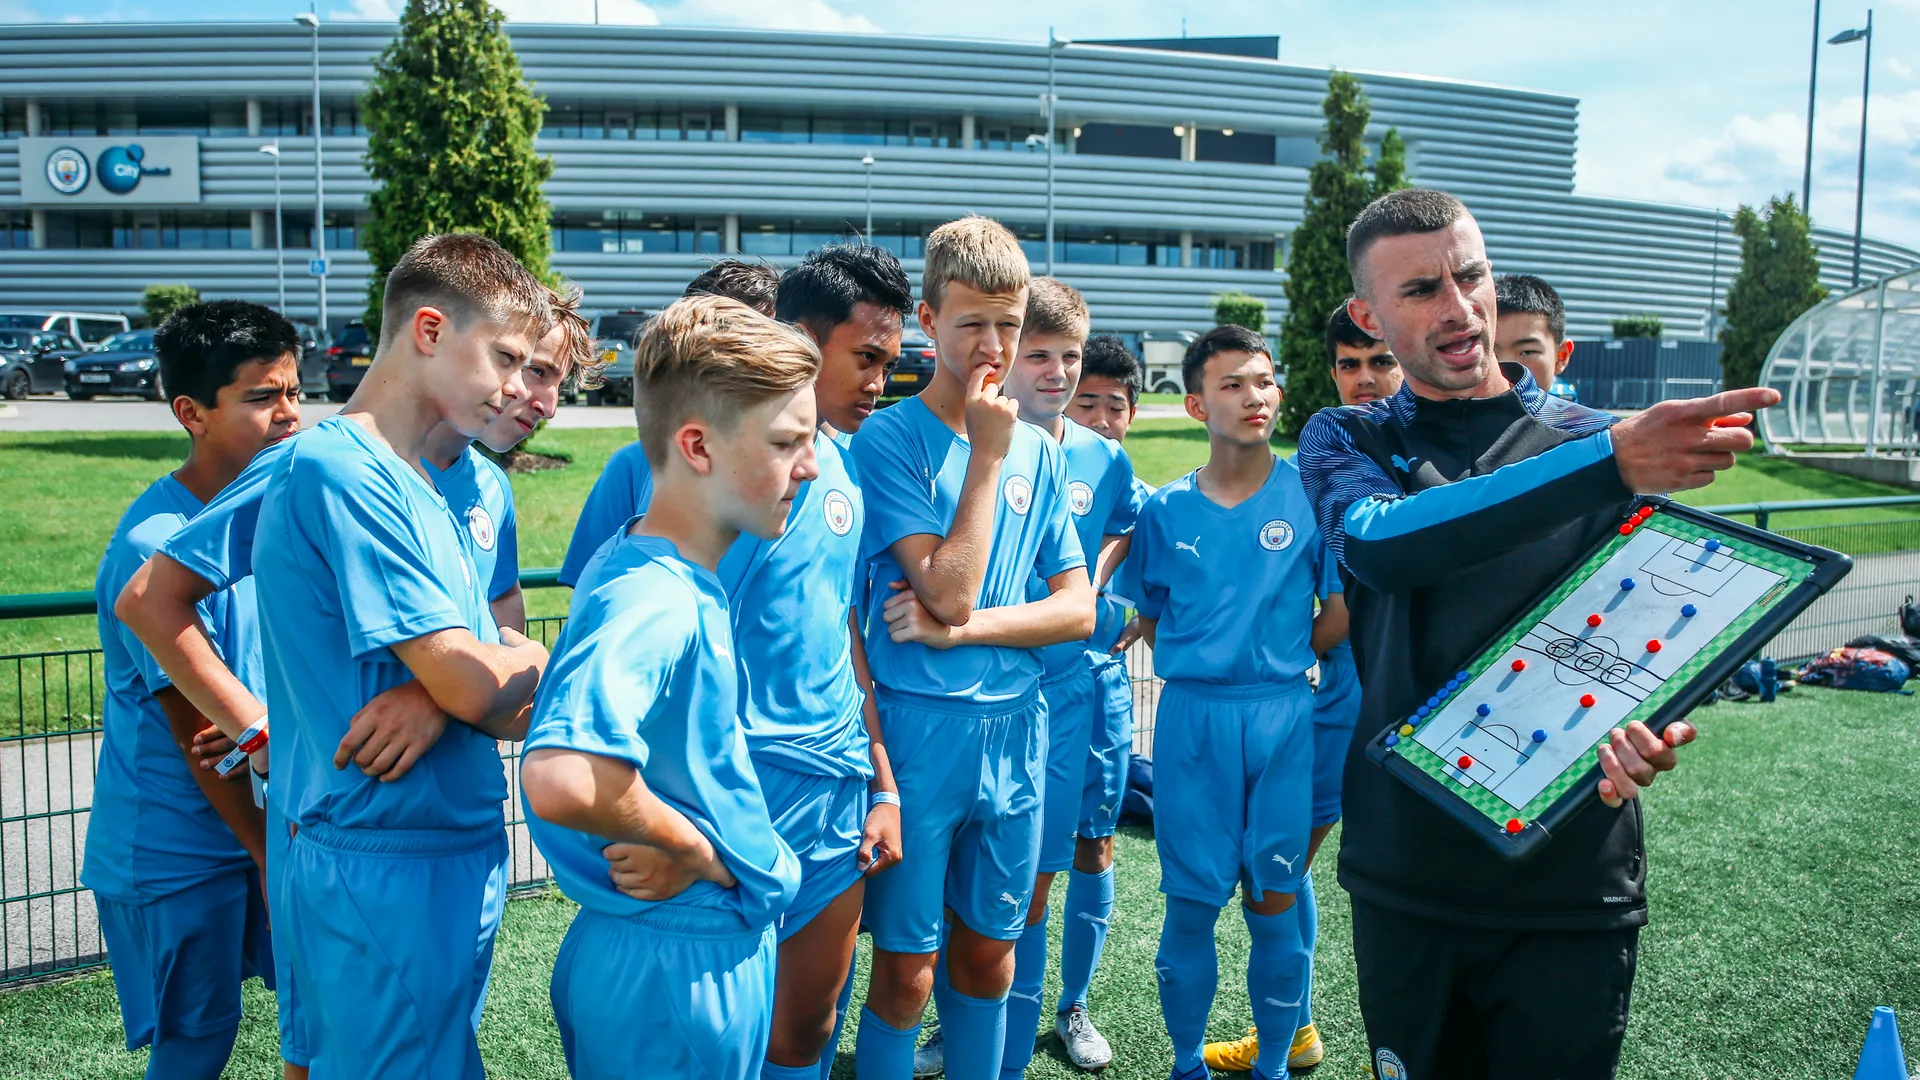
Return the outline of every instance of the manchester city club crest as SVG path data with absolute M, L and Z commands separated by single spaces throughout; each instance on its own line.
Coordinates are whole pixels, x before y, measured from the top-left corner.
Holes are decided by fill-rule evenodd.
M 1378 1080 L 1409 1080 L 1409 1075 L 1403 1063 L 1391 1049 L 1381 1048 L 1375 1054 L 1375 1075 Z
M 470 534 L 477 546 L 482 550 L 489 551 L 493 550 L 496 539 L 495 524 L 485 507 L 476 505 L 469 510 L 467 517 Z
M 853 508 L 849 497 L 841 490 L 833 490 L 828 493 L 823 502 L 823 512 L 828 527 L 835 535 L 845 536 L 852 530 L 854 519 Z
M 1075 481 L 1069 484 L 1069 505 L 1073 514 L 1077 516 L 1086 516 L 1091 510 L 1094 497 L 1094 493 L 1089 485 L 1080 481 Z
M 91 168 L 85 155 L 70 147 L 61 147 L 48 156 L 45 167 L 47 182 L 57 192 L 64 195 L 75 195 L 84 189 L 91 178 Z
M 1276 519 L 1266 523 L 1260 528 L 1259 539 L 1261 546 L 1270 551 L 1282 551 L 1291 545 L 1295 531 L 1287 521 Z
M 1003 486 L 1003 495 L 1007 504 L 1015 513 L 1023 516 L 1027 513 L 1031 503 L 1032 493 L 1031 482 L 1024 476 L 1015 475 L 1007 479 Z

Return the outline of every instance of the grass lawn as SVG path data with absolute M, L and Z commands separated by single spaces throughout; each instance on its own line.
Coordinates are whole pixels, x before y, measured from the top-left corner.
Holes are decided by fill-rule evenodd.
M 1772 1080 L 1823 1080 L 1851 1074 L 1873 1005 L 1892 1004 L 1907 1021 L 1909 1047 L 1920 1052 L 1920 869 L 1911 832 L 1920 807 L 1912 767 L 1920 746 L 1912 698 L 1802 689 L 1771 705 L 1720 705 L 1696 715 L 1703 733 L 1680 769 L 1648 794 L 1651 924 L 1642 937 L 1632 1019 L 1620 1075 L 1628 1078 L 1765 1076 Z M 1129 829 L 1120 839 L 1117 905 L 1109 945 L 1091 994 L 1097 1021 L 1116 1049 L 1109 1080 L 1163 1080 L 1171 1062 L 1158 1010 L 1153 961 L 1162 909 L 1150 833 Z M 0 995 L 0 1077 L 72 1080 L 140 1076 L 146 1055 L 124 1053 L 111 977 L 104 973 Z M 480 1042 L 491 1075 L 529 1079 L 565 1076 L 546 985 L 573 905 L 549 893 L 508 905 Z M 1316 966 L 1315 1008 L 1330 1054 L 1317 1075 L 1344 1080 L 1365 1076 L 1366 1052 L 1356 1004 L 1348 904 L 1329 873 L 1338 832 L 1323 855 L 1320 888 L 1322 937 Z M 1241 921 L 1229 913 L 1219 922 L 1222 981 L 1210 1024 L 1213 1037 L 1237 1036 L 1251 1021 L 1243 976 L 1248 941 Z M 272 998 L 255 982 L 248 987 L 239 1044 L 228 1077 L 278 1077 Z M 1027 1074 L 1032 1078 L 1076 1077 L 1048 1035 Z M 850 1033 L 837 1075 L 852 1076 Z

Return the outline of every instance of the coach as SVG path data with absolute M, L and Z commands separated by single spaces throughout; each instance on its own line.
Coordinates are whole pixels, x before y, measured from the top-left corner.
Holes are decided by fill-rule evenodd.
M 1675 750 L 1695 734 L 1685 722 L 1671 725 L 1661 738 L 1635 722 L 1600 748 L 1600 795 L 1530 862 L 1508 863 L 1438 808 L 1365 759 L 1364 746 L 1392 719 L 1404 716 L 1621 521 L 1634 493 L 1663 493 L 1703 486 L 1753 444 L 1750 432 L 1713 421 L 1778 401 L 1773 390 L 1753 389 L 1658 405 L 1626 421 L 1546 395 L 1519 366 L 1494 361 L 1495 288 L 1480 229 L 1461 201 L 1442 192 L 1410 188 L 1381 197 L 1361 212 L 1348 233 L 1355 323 L 1389 345 L 1405 371 L 1405 387 L 1391 399 L 1317 413 L 1302 431 L 1297 462 L 1323 532 L 1342 564 L 1364 705 L 1347 760 L 1339 881 L 1351 893 L 1360 1002 L 1379 1080 L 1610 1078 L 1617 1066 L 1635 965 L 1638 929 L 1647 922 L 1640 789 L 1675 764 Z

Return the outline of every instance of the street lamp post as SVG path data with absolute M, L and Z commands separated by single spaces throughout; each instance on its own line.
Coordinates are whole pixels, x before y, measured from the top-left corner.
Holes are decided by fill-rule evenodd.
M 876 163 L 874 158 L 870 153 L 863 156 L 861 163 L 864 168 L 865 176 L 865 239 L 867 243 L 872 244 L 873 227 L 872 184 L 873 170 Z
M 1815 0 L 1809 85 L 1806 145 L 1803 173 L 1802 211 L 1810 217 L 1810 195 L 1815 116 L 1815 100 L 1820 39 L 1819 35 L 1821 0 Z
M 284 255 L 283 250 L 280 157 L 280 148 L 277 142 L 259 147 L 259 152 L 272 157 L 274 180 L 274 213 L 276 268 L 278 292 L 278 309 L 284 316 L 286 309 L 286 293 Z
M 325 267 L 324 210 L 324 192 L 319 40 L 320 22 L 316 14 L 310 12 L 296 15 L 293 21 L 310 29 L 312 37 L 312 112 L 314 155 L 315 210 L 312 237 L 315 258 L 321 267 Z M 327 329 L 327 281 L 325 272 L 316 277 L 318 297 L 318 328 L 323 334 Z
M 1850 29 L 1837 34 L 1828 40 L 1828 44 L 1843 44 L 1859 41 L 1864 42 L 1861 124 L 1859 143 L 1856 188 L 1856 215 L 1851 274 L 1851 288 L 1857 288 L 1860 282 L 1864 193 L 1864 175 L 1867 144 L 1868 101 L 1870 90 L 1870 76 L 1873 27 L 1873 11 L 1869 8 L 1864 29 Z
M 1050 277 L 1054 272 L 1055 250 L 1055 200 L 1054 195 L 1055 145 L 1057 128 L 1056 55 L 1069 42 L 1056 37 L 1050 26 L 1048 48 L 1047 88 L 1042 109 L 1046 124 L 1045 142 L 1046 148 L 1046 259 L 1047 273 Z

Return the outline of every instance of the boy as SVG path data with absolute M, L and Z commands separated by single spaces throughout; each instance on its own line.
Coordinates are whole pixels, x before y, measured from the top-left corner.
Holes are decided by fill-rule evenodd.
M 766 263 L 727 258 L 717 261 L 691 281 L 683 291 L 683 296 L 708 294 L 732 298 L 769 317 L 774 315 L 776 292 L 780 278 L 779 271 Z
M 1549 283 L 1539 277 L 1517 274 L 1496 276 L 1497 327 L 1495 337 L 1495 354 L 1498 361 L 1522 365 L 1542 391 L 1552 394 L 1574 351 L 1574 342 L 1565 339 L 1565 312 L 1561 297 Z
M 871 245 L 835 245 L 821 249 L 787 272 L 779 284 L 777 314 L 815 341 L 824 359 L 811 392 L 820 426 L 813 441 L 820 475 L 801 490 L 786 532 L 771 542 L 744 535 L 717 570 L 732 613 L 731 627 L 742 676 L 741 724 L 777 830 L 801 861 L 800 893 L 779 924 L 778 984 L 765 1076 L 770 1080 L 829 1072 L 838 998 L 846 992 L 865 880 L 898 862 L 901 850 L 893 780 L 869 705 L 865 655 L 851 616 L 867 581 L 859 547 L 864 502 L 841 440 L 859 429 L 878 401 L 912 300 L 909 281 L 894 256 Z M 647 512 L 655 475 L 642 440 L 615 453 L 630 479 L 596 486 L 581 521 Z M 629 501 L 636 490 L 646 494 L 637 506 Z
M 556 961 L 550 993 L 572 1076 L 754 1080 L 761 1075 L 773 1006 L 776 921 L 798 891 L 801 866 L 773 826 L 738 717 L 741 691 L 719 567 L 742 532 L 769 541 L 781 536 L 804 483 L 817 477 L 812 381 L 820 368 L 819 352 L 805 336 L 726 298 L 699 295 L 673 303 L 648 326 L 635 350 L 639 429 L 661 498 L 602 547 L 579 585 L 527 738 L 521 776 L 530 829 L 566 894 L 581 904 Z
M 939 994 L 948 1075 L 959 1080 L 991 1080 L 1001 1068 L 1013 941 L 1023 933 L 1034 879 L 1046 744 L 1046 706 L 1034 687 L 1041 670 L 1037 649 L 1087 637 L 1094 629 L 1094 597 L 1070 517 L 1064 456 L 1044 431 L 1018 421 L 1018 406 L 997 386 L 1014 355 L 1027 306 L 1029 271 L 1018 240 L 989 218 L 969 217 L 942 226 L 929 236 L 919 319 L 938 352 L 936 371 L 921 394 L 871 417 L 852 444 L 868 510 L 863 546 L 874 581 L 865 627 L 880 720 L 900 790 L 903 838 L 911 860 L 870 882 L 866 918 L 874 943 L 873 975 L 856 1045 L 857 1072 L 866 1080 L 900 1080 L 910 1073 L 918 1024 L 930 990 Z M 1046 599 L 1028 600 L 1035 576 L 1046 580 Z M 951 931 L 942 949 L 942 908 L 952 913 Z M 944 952 L 944 978 L 935 979 L 935 960 Z
M 1326 348 L 1336 389 L 1343 405 L 1355 405 L 1390 397 L 1399 391 L 1405 377 L 1387 344 L 1368 335 L 1354 323 L 1344 300 L 1329 315 L 1326 334 Z
M 1074 919 L 1097 919 L 1103 893 L 1110 909 L 1112 838 L 1125 781 L 1128 744 L 1099 729 L 1105 718 L 1130 715 L 1131 688 L 1123 659 L 1085 639 L 1042 648 L 1040 691 L 1047 704 L 1049 746 L 1039 860 L 1025 928 L 1015 947 L 1015 976 L 1008 1000 L 1007 1038 L 1001 1076 L 1019 1077 L 1031 1058 L 1046 966 L 1048 895 L 1055 874 L 1074 868 L 1064 936 L 1074 938 Z M 1102 588 L 1125 555 L 1137 512 L 1131 463 L 1117 442 L 1065 419 L 1064 412 L 1077 393 L 1090 317 L 1080 293 L 1054 278 L 1033 278 L 1019 344 L 1003 389 L 1019 406 L 1021 419 L 1040 428 L 1058 444 L 1066 460 L 1070 520 L 1082 548 L 1093 560 L 1093 584 Z M 1071 1060 L 1082 1069 L 1100 1069 L 1111 1062 L 1112 1048 L 1091 1023 L 1084 1001 L 1092 957 L 1074 957 L 1088 967 L 1084 975 L 1062 969 L 1068 988 L 1057 1010 L 1055 1028 Z M 1045 583 L 1035 579 L 1032 598 L 1045 597 Z
M 121 593 L 116 613 L 153 651 L 181 691 L 213 724 L 194 738 L 199 767 L 209 771 L 233 746 L 231 738 L 265 715 L 265 707 L 209 646 L 194 605 L 243 584 L 251 597 L 253 538 L 264 488 L 294 440 L 283 440 L 254 457 L 237 479 L 203 513 L 168 539 Z M 456 520 L 465 523 L 481 580 L 490 582 L 491 615 L 496 625 L 523 628 L 511 489 L 495 465 L 472 450 L 459 431 L 444 427 L 431 436 L 421 465 L 439 477 Z M 443 733 L 448 717 L 411 679 L 375 698 L 357 717 L 333 755 L 336 769 L 352 764 L 387 783 L 400 780 Z M 554 414 L 562 383 L 591 369 L 591 338 L 577 307 L 579 291 L 549 294 L 559 325 L 538 345 L 524 372 L 529 396 L 490 423 L 478 441 L 499 453 L 513 448 L 538 421 Z M 288 950 L 283 947 L 275 957 L 282 973 L 277 999 L 283 1058 L 289 1080 L 304 1078 L 309 1059 L 296 992 L 284 973 Z M 290 830 L 270 801 L 266 814 L 269 900 L 276 895 L 277 872 L 283 865 Z M 264 749 L 253 755 L 255 767 L 264 769 L 269 757 Z M 489 545 L 479 543 L 488 532 L 495 537 Z
M 241 1019 L 241 981 L 256 972 L 274 984 L 261 884 L 263 825 L 243 770 L 227 780 L 193 767 L 186 749 L 205 721 L 113 611 L 113 600 L 149 554 L 234 480 L 255 453 L 299 430 L 299 334 L 283 317 L 257 304 L 227 300 L 188 305 L 167 318 L 153 337 L 175 417 L 191 436 L 188 457 L 178 469 L 155 482 L 128 508 L 109 542 L 95 584 L 105 670 L 104 732 L 81 881 L 94 892 L 130 1051 L 151 1044 L 147 1077 L 217 1079 L 226 1065 Z M 211 639 L 247 687 L 262 690 L 258 631 L 251 589 L 209 598 L 198 610 Z
M 1210 455 L 1206 466 L 1156 491 L 1143 508 L 1133 542 L 1143 636 L 1153 645 L 1156 671 L 1165 679 L 1156 734 L 1156 827 L 1161 836 L 1182 838 L 1159 846 L 1166 911 L 1157 960 L 1163 1014 L 1174 1051 L 1173 1080 L 1204 1080 L 1203 1042 L 1218 977 L 1213 925 L 1238 885 L 1252 943 L 1247 978 L 1256 1025 L 1267 1047 L 1291 1045 L 1306 990 L 1306 953 L 1295 902 L 1309 845 L 1312 759 L 1311 694 L 1304 675 L 1315 659 L 1313 597 L 1326 594 L 1324 548 L 1294 465 L 1275 456 L 1268 445 L 1281 397 L 1265 339 L 1243 328 L 1224 325 L 1196 339 L 1182 360 L 1187 412 L 1207 426 Z M 1286 1052 L 1254 1062 L 1255 1077 L 1278 1078 L 1286 1074 Z
M 276 601 L 261 610 L 269 711 L 278 721 L 270 797 L 295 831 L 278 882 L 278 908 L 316 1076 L 480 1076 L 474 1021 L 484 991 L 505 888 L 504 777 L 495 741 L 520 737 L 547 652 L 509 627 L 492 643 L 485 595 L 459 521 L 417 461 L 442 423 L 472 438 L 527 395 L 522 368 L 554 323 L 547 292 L 512 256 L 484 237 L 452 233 L 417 240 L 386 280 L 380 347 L 372 367 L 346 408 L 305 434 L 280 459 L 262 497 L 253 558 L 257 587 Z M 411 677 L 454 720 L 400 781 L 386 783 L 334 766 L 338 749 L 367 703 Z

